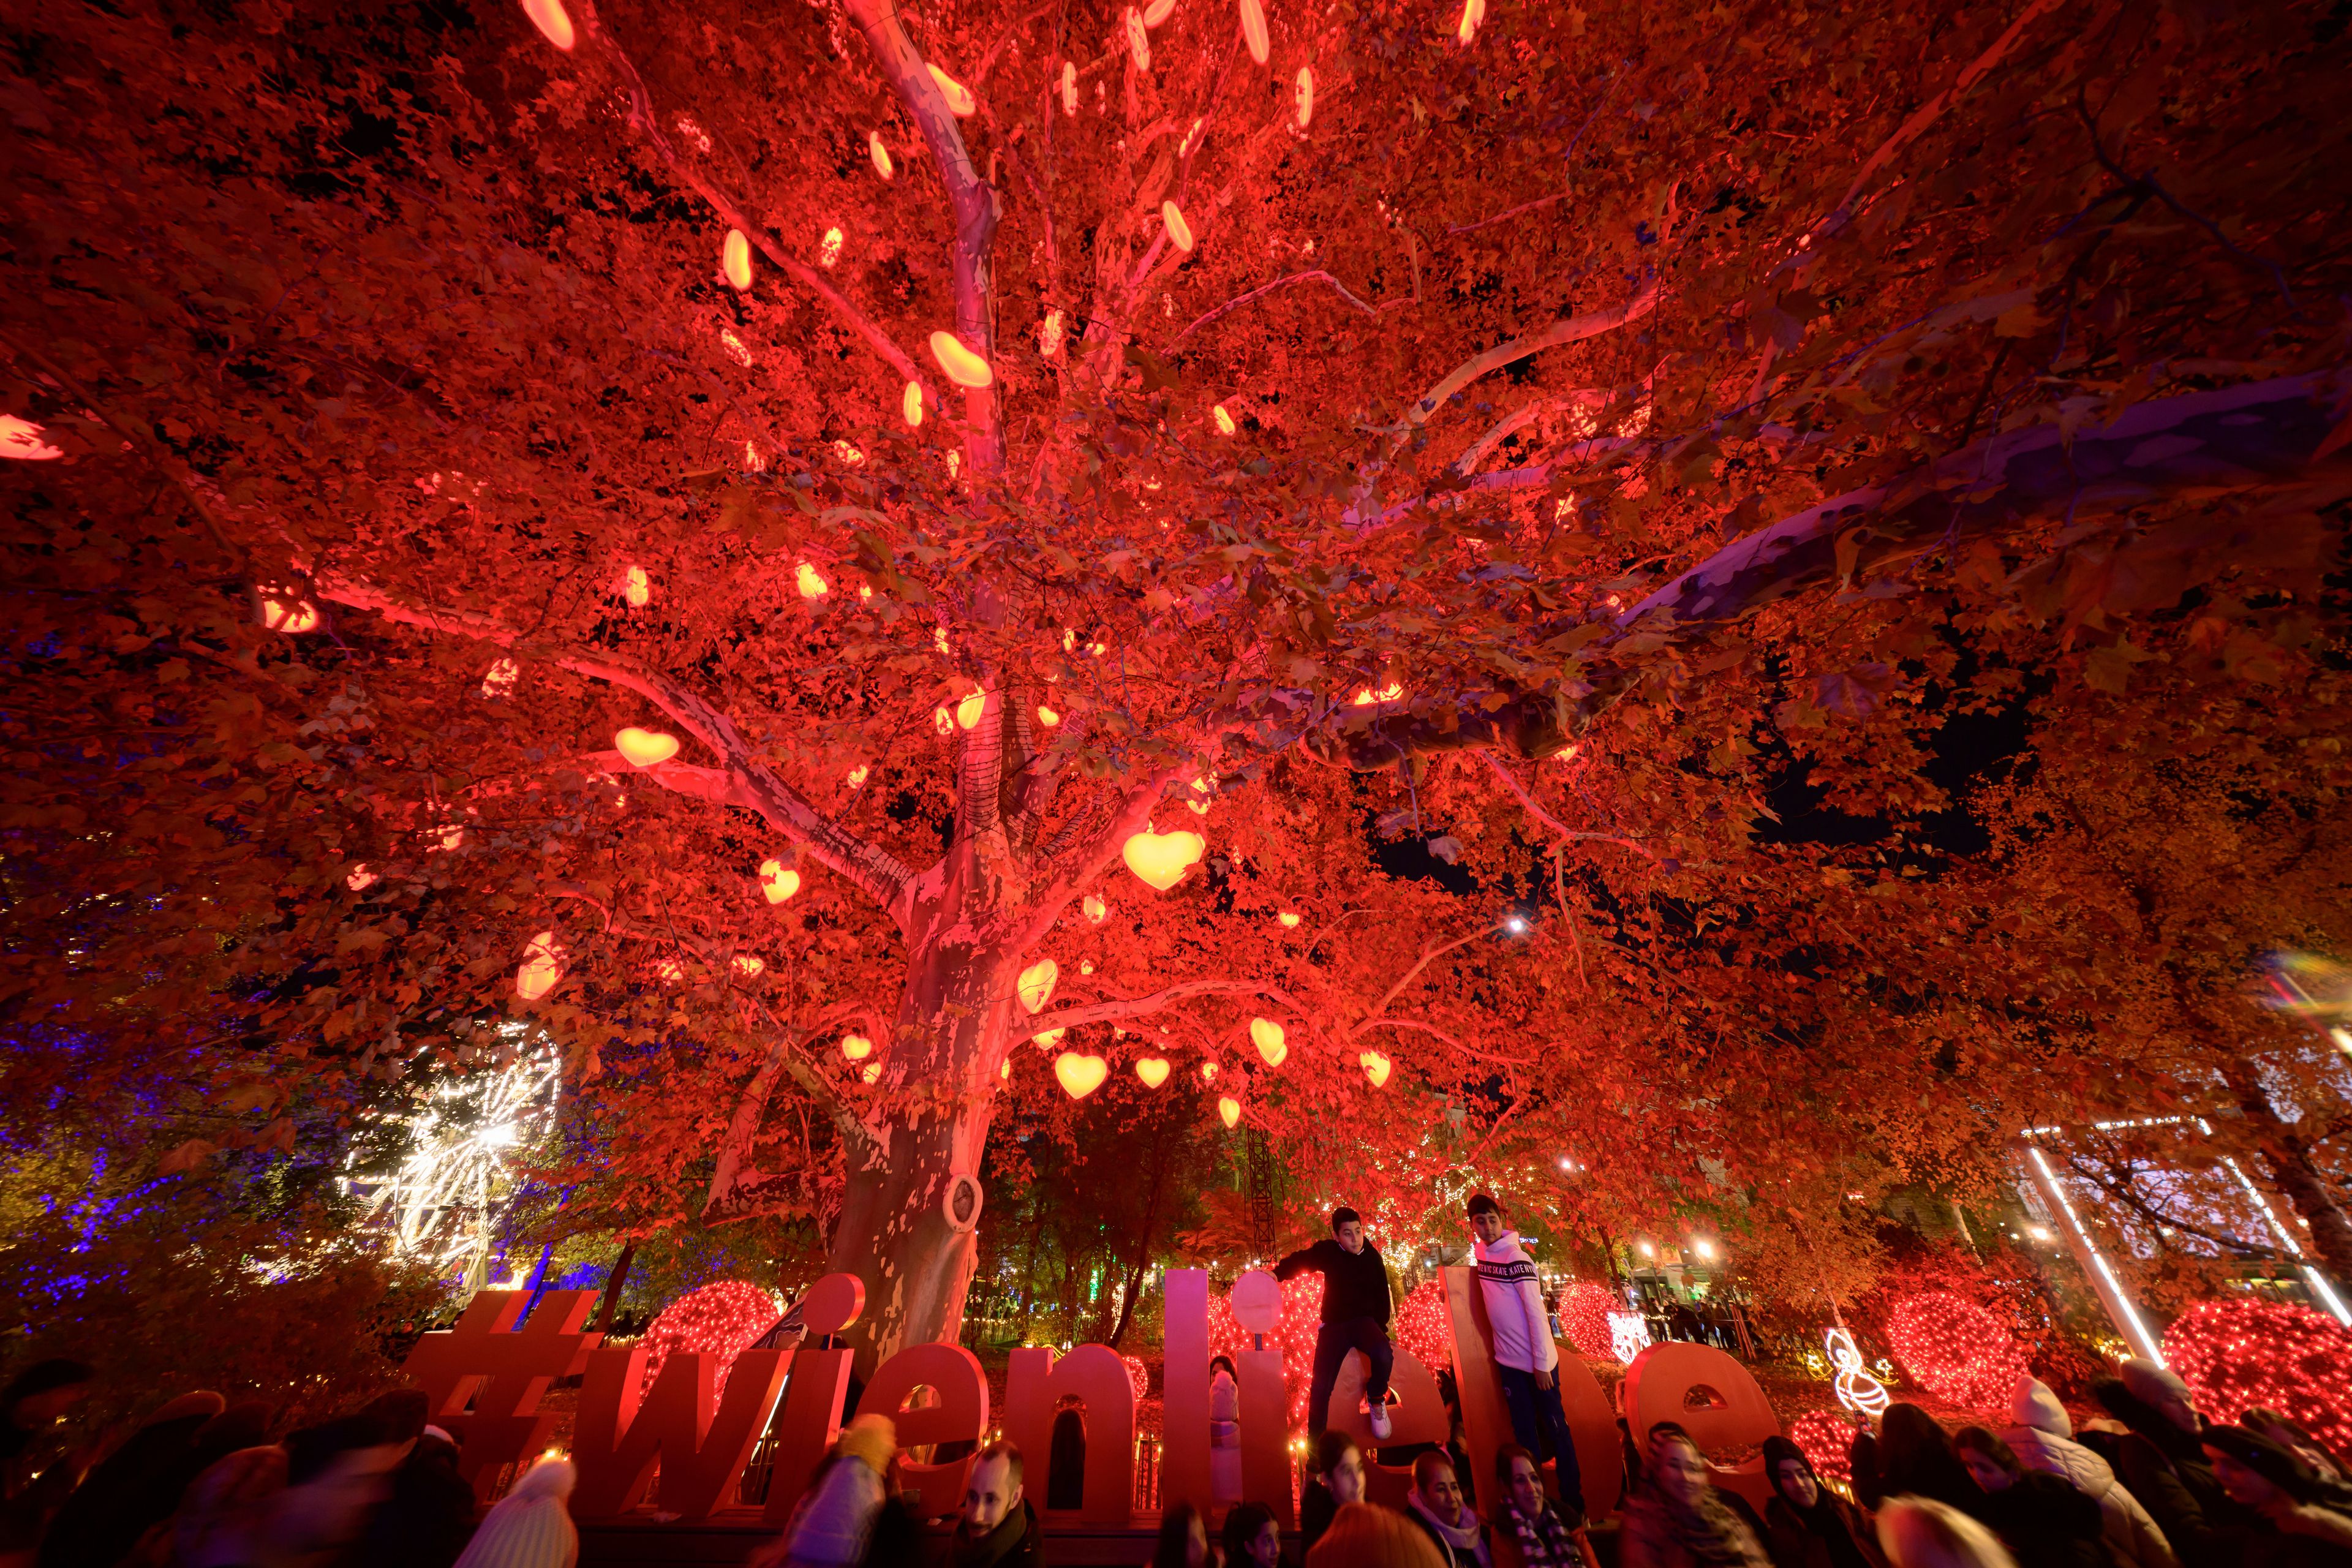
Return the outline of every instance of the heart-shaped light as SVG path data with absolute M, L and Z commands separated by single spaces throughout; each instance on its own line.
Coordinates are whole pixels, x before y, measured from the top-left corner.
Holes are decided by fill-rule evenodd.
M 1045 728 L 1057 727 L 1061 720 L 1060 714 L 1049 707 L 1040 705 L 1036 710 L 1036 717 L 1040 725 Z
M 650 600 L 650 583 L 648 574 L 640 566 L 632 565 L 626 571 L 623 584 L 623 593 L 627 603 L 634 607 L 644 607 Z
M 728 282 L 740 292 L 750 290 L 753 281 L 751 253 L 748 237 L 739 229 L 730 229 L 722 242 L 722 269 Z
M 759 869 L 759 878 L 764 897 L 772 904 L 781 903 L 795 895 L 802 886 L 798 871 L 786 867 L 779 859 L 772 858 L 762 862 Z
M 656 979 L 671 984 L 682 983 L 686 976 L 685 967 L 681 962 L 674 958 L 663 958 L 654 964 L 652 972 Z
M 1302 918 L 1298 913 L 1285 910 L 1277 915 L 1278 924 L 1286 929 L 1296 929 L 1301 922 Z
M 1243 1110 L 1238 1100 L 1231 1097 L 1222 1097 L 1218 1103 L 1219 1115 L 1229 1131 L 1237 1126 Z
M 876 1083 L 882 1074 L 883 1065 L 878 1059 L 868 1063 L 862 1074 L 863 1081 L 869 1085 Z
M 268 629 L 290 635 L 310 631 L 318 626 L 320 617 L 315 607 L 306 601 L 285 601 L 265 597 L 261 602 L 262 624 Z
M 1052 995 L 1058 974 L 1058 965 L 1049 957 L 1024 970 L 1019 976 L 1016 990 L 1023 1004 L 1033 1016 L 1042 1011 Z
M 536 1001 L 552 989 L 562 975 L 562 955 L 552 930 L 536 933 L 526 948 L 526 957 L 517 972 L 516 988 L 518 995 L 524 1001 Z
M 1129 837 L 1121 852 L 1129 869 L 1147 885 L 1162 891 L 1171 888 L 1205 852 L 1205 841 L 1201 835 L 1185 831 L 1160 834 L 1147 830 Z
M 1149 1088 L 1157 1089 L 1168 1079 L 1171 1070 L 1171 1064 L 1164 1058 L 1147 1058 L 1139 1060 L 1135 1065 L 1136 1075 Z
M 1360 1063 L 1374 1089 L 1384 1087 L 1392 1071 L 1392 1062 L 1381 1053 L 1368 1050 L 1360 1054 Z
M 514 660 L 501 658 L 489 667 L 479 688 L 479 695 L 485 700 L 490 700 L 509 694 L 518 683 L 520 672 L 519 665 Z
M 573 48 L 575 40 L 573 26 L 561 0 L 523 0 L 522 8 L 529 18 L 549 41 L 560 50 L 569 52 Z
M 656 765 L 677 755 L 681 744 L 676 737 L 663 732 L 646 731 L 634 726 L 619 730 L 614 738 L 615 748 L 631 765 L 642 768 Z
M 1052 1028 L 1033 1035 L 1032 1041 L 1042 1049 L 1053 1049 L 1067 1032 L 1066 1028 Z
M 1100 1087 L 1107 1078 L 1108 1070 L 1106 1061 L 1098 1056 L 1064 1052 L 1055 1058 L 1055 1074 L 1066 1093 L 1075 1100 L 1082 1100 Z
M 1085 917 L 1090 923 L 1100 924 L 1107 916 L 1107 903 L 1097 895 L 1087 895 L 1082 903 L 1082 910 Z
M 987 694 L 983 691 L 976 691 L 963 698 L 958 704 L 955 710 L 955 721 L 960 728 L 968 731 L 975 727 L 983 716 Z
M 355 865 L 346 879 L 346 885 L 352 892 L 362 892 L 379 879 L 363 862 Z
M 1009 1081 L 1013 1075 L 1011 1059 L 1007 1058 L 1001 1064 L 1000 1074 L 1001 1080 Z
M 1285 1032 L 1280 1025 L 1262 1017 L 1253 1019 L 1250 1027 L 1251 1037 L 1257 1049 L 1269 1067 L 1278 1067 L 1287 1057 Z
M 855 1033 L 844 1036 L 840 1044 L 844 1058 L 853 1061 L 864 1059 L 872 1053 L 874 1047 L 870 1038 Z
M 1204 1083 L 1213 1083 L 1218 1074 L 1217 1063 L 1212 1062 L 1203 1062 L 1201 1068 L 1201 1076 Z
M 796 592 L 804 599 L 814 600 L 829 593 L 830 584 L 818 570 L 808 563 L 803 562 L 796 564 L 795 574 Z
M 731 959 L 731 965 L 735 973 L 747 978 L 758 975 L 764 972 L 764 962 L 756 955 L 738 953 Z

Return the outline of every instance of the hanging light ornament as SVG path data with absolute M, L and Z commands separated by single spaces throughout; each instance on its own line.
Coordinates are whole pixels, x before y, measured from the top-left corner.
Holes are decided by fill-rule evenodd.
M 1016 988 L 1020 1000 L 1030 1014 L 1034 1015 L 1043 1011 L 1054 992 L 1058 974 L 1058 967 L 1055 962 L 1048 957 L 1024 970 L 1019 975 Z
M 1377 1089 L 1384 1087 L 1392 1071 L 1392 1064 L 1390 1058 L 1376 1051 L 1368 1050 L 1360 1054 L 1360 1063 L 1372 1087 Z
M 1287 1053 L 1283 1026 L 1271 1020 L 1260 1017 L 1252 1019 L 1248 1032 L 1254 1044 L 1269 1067 L 1279 1067 L 1286 1058 Z
M 307 601 L 263 597 L 260 601 L 261 624 L 268 629 L 287 635 L 297 635 L 316 629 L 320 618 L 316 607 Z
M 960 728 L 968 731 L 979 724 L 984 715 L 987 694 L 984 690 L 969 694 L 958 702 L 955 711 L 955 720 Z
M 562 977 L 562 950 L 556 945 L 555 934 L 551 930 L 536 933 L 526 947 L 525 957 L 517 973 L 516 994 L 526 1002 L 536 1001 L 550 992 Z
M 642 607 L 650 602 L 650 583 L 648 574 L 640 566 L 632 565 L 626 569 L 623 587 L 624 595 L 627 604 L 634 607 Z
M 739 292 L 749 292 L 753 280 L 751 256 L 749 239 L 740 229 L 730 229 L 722 247 L 722 268 L 728 282 Z
M 977 110 L 976 99 L 970 89 L 933 62 L 927 65 L 929 73 L 944 97 L 952 114 L 959 118 L 970 117 Z
M 1141 20 L 1146 27 L 1156 29 L 1168 20 L 1176 7 L 1177 0 L 1152 0 L 1143 12 Z
M 1105 920 L 1108 910 L 1106 902 L 1100 896 L 1090 894 L 1083 900 L 1082 910 L 1084 916 L 1090 923 L 1099 925 Z
M 1279 924 L 1286 929 L 1294 929 L 1301 924 L 1302 917 L 1296 912 L 1286 910 L 1279 912 L 1276 918 Z
M 818 256 L 821 268 L 831 268 L 835 265 L 843 250 L 845 240 L 844 231 L 838 226 L 828 228 L 821 240 Z
M 1145 23 L 1140 13 L 1131 6 L 1124 14 L 1123 26 L 1135 69 L 1139 72 L 1149 72 L 1151 61 L 1150 47 Z
M 666 957 L 656 962 L 651 970 L 655 978 L 666 984 L 676 984 L 683 982 L 686 976 L 685 965 L 677 958 Z
M 569 52 L 574 47 L 575 37 L 573 26 L 561 0 L 521 0 L 521 6 L 526 16 L 551 44 L 561 51 Z
M 1462 47 L 1469 47 L 1474 41 L 1486 13 L 1486 0 L 1465 0 L 1464 9 L 1457 29 L 1457 37 Z
M 1061 720 L 1060 714 L 1049 707 L 1040 705 L 1036 710 L 1036 718 L 1041 727 L 1049 728 L 1057 727 Z
M 843 1037 L 840 1046 L 844 1058 L 852 1061 L 860 1061 L 870 1056 L 874 1048 L 871 1039 L 859 1034 L 852 1033 Z
M 1294 95 L 1296 110 L 1296 129 L 1302 132 L 1309 127 L 1315 105 L 1315 81 L 1311 68 L 1302 65 L 1295 80 Z
M 929 345 L 936 361 L 947 375 L 959 385 L 973 389 L 983 389 L 992 384 L 992 371 L 986 361 L 965 346 L 951 331 L 935 331 L 929 335 Z
M 1042 321 L 1040 328 L 1040 352 L 1042 357 L 1052 358 L 1059 352 L 1063 339 L 1063 312 L 1056 309 L 1048 311 Z
M 846 776 L 847 786 L 853 790 L 861 788 L 870 774 L 869 765 L 861 763 L 853 767 Z
M 1219 1114 L 1225 1127 L 1229 1130 L 1235 1128 L 1241 1117 L 1242 1108 L 1238 1100 L 1228 1096 L 1220 1098 L 1218 1104 Z
M 0 458 L 32 461 L 52 460 L 64 457 L 63 449 L 46 442 L 44 426 L 15 416 L 0 416 Z
M 1066 117 L 1074 117 L 1076 111 L 1078 99 L 1077 89 L 1077 70 L 1074 62 L 1066 61 L 1062 68 L 1060 82 L 1060 92 Z
M 948 707 L 941 705 L 935 710 L 934 720 L 935 730 L 941 735 L 950 735 L 954 732 L 955 723 L 954 715 Z
M 354 865 L 345 879 L 347 888 L 355 893 L 363 892 L 380 879 L 369 869 L 365 863 L 359 863 Z
M 1269 58 L 1269 41 L 1266 22 L 1261 0 L 1239 0 L 1240 21 L 1245 42 L 1253 59 L 1260 66 L 1265 65 Z
M 812 600 L 824 596 L 829 592 L 830 584 L 810 563 L 803 562 L 796 564 L 795 584 L 797 591 L 803 599 Z
M 759 868 L 759 879 L 764 897 L 771 905 L 779 904 L 792 898 L 800 890 L 802 880 L 797 870 L 784 866 L 781 859 L 772 858 L 762 862 Z
M 764 961 L 755 955 L 740 953 L 732 956 L 731 966 L 736 973 L 746 978 L 754 977 L 764 972 Z
M 518 683 L 520 672 L 519 665 L 511 659 L 501 658 L 494 663 L 486 673 L 479 688 L 479 696 L 486 700 L 509 695 Z
M 863 1070 L 861 1076 L 863 1082 L 870 1086 L 877 1082 L 882 1075 L 884 1064 L 878 1059 L 869 1062 Z
M 902 396 L 902 417 L 910 428 L 921 426 L 924 416 L 922 392 L 919 383 L 910 381 L 906 384 Z
M 1220 433 L 1225 436 L 1231 436 L 1236 433 L 1236 425 L 1231 415 L 1222 404 L 1213 405 L 1212 413 L 1213 420 Z
M 1147 1088 L 1158 1089 L 1169 1079 L 1172 1065 L 1165 1058 L 1145 1058 L 1138 1060 L 1134 1067 L 1138 1077 Z
M 634 766 L 641 768 L 649 767 L 669 760 L 678 752 L 681 745 L 676 737 L 663 732 L 647 731 L 632 726 L 622 729 L 614 737 L 615 749 Z
M 1102 1085 L 1108 1075 L 1108 1065 L 1100 1056 L 1065 1052 L 1056 1058 L 1054 1069 L 1057 1079 L 1072 1100 L 1083 1100 Z
M 1176 203 L 1171 199 L 1163 201 L 1160 209 L 1164 226 L 1171 242 L 1180 250 L 1189 253 L 1194 248 L 1194 237 Z
M 1205 839 L 1200 835 L 1181 830 L 1167 834 L 1154 833 L 1148 825 L 1145 831 L 1130 836 L 1122 846 L 1122 857 L 1130 872 L 1158 891 L 1171 888 L 1205 852 Z
M 1066 1027 L 1055 1027 L 1037 1032 L 1031 1037 L 1032 1043 L 1043 1050 L 1052 1050 L 1067 1033 Z
M 891 154 L 878 130 L 869 132 L 869 154 L 872 162 L 880 176 L 887 182 L 894 178 L 895 169 Z
M 1202 1062 L 1200 1071 L 1203 1083 L 1213 1084 L 1218 1074 L 1217 1063 L 1213 1062 Z

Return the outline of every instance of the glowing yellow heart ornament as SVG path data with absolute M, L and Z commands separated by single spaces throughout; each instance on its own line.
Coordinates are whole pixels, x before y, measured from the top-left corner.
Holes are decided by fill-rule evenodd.
M 1287 1057 L 1285 1032 L 1280 1025 L 1261 1017 L 1253 1019 L 1250 1027 L 1251 1037 L 1257 1049 L 1269 1067 L 1278 1067 Z
M 1075 1100 L 1082 1100 L 1100 1087 L 1108 1076 L 1108 1065 L 1100 1056 L 1081 1056 L 1074 1052 L 1064 1052 L 1055 1059 L 1055 1072 L 1057 1079 L 1067 1094 Z
M 573 26 L 561 0 L 522 0 L 522 8 L 530 21 L 554 47 L 568 53 L 574 47 L 575 35 Z
M 1058 966 L 1054 960 L 1045 959 L 1023 971 L 1018 979 L 1017 993 L 1024 1005 L 1033 1015 L 1042 1011 L 1052 995 L 1058 974 Z
M 1218 1103 L 1219 1115 L 1229 1131 L 1237 1126 L 1242 1111 L 1241 1103 L 1230 1097 L 1222 1097 Z
M 979 724 L 985 711 L 986 691 L 976 691 L 963 698 L 958 704 L 955 710 L 955 721 L 960 728 L 968 731 Z
M 1067 1033 L 1066 1028 L 1054 1028 L 1039 1032 L 1031 1037 L 1032 1042 L 1043 1049 L 1052 1049 Z
M 1148 830 L 1130 836 L 1123 845 L 1122 857 L 1130 871 L 1148 885 L 1163 892 L 1173 886 L 1205 852 L 1205 839 L 1200 835 L 1181 830 L 1167 834 L 1158 834 Z
M 748 237 L 740 229 L 730 229 L 722 246 L 722 268 L 729 284 L 739 291 L 747 291 L 752 287 L 753 278 L 751 248 Z
M 759 869 L 759 879 L 764 897 L 772 905 L 780 903 L 794 896 L 801 888 L 802 882 L 798 871 L 783 866 L 780 860 L 772 858 L 762 862 Z
M 987 361 L 968 348 L 953 333 L 944 331 L 934 331 L 928 340 L 930 351 L 942 370 L 956 384 L 973 389 L 986 388 L 992 384 L 992 371 Z
M 557 946 L 553 931 L 545 931 L 536 934 L 526 948 L 526 957 L 517 972 L 516 992 L 523 1001 L 536 1001 L 550 992 L 562 976 L 562 952 Z
M 1136 1075 L 1149 1088 L 1157 1089 L 1168 1079 L 1171 1070 L 1171 1063 L 1164 1058 L 1146 1058 L 1139 1060 L 1135 1065 Z
M 640 768 L 652 766 L 675 757 L 681 747 L 677 737 L 662 732 L 646 731 L 634 726 L 619 730 L 614 738 L 615 749 L 633 765 Z
M 1292 911 L 1282 911 L 1277 916 L 1278 924 L 1286 929 L 1294 929 L 1301 923 L 1301 916 Z
M 1374 1089 L 1383 1088 L 1392 1071 L 1392 1062 L 1381 1053 L 1368 1050 L 1360 1055 L 1360 1063 Z
M 1108 907 L 1104 900 L 1097 895 L 1087 895 L 1082 902 L 1083 916 L 1091 923 L 1099 924 L 1107 918 Z
M 856 1061 L 867 1058 L 873 1051 L 873 1043 L 868 1037 L 856 1034 L 851 1034 L 844 1037 L 841 1042 L 841 1049 L 845 1059 Z

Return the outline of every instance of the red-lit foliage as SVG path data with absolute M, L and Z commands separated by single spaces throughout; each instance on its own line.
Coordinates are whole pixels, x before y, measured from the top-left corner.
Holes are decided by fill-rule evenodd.
M 1274 8 L 1265 65 L 1237 59 L 1229 8 L 1180 6 L 1140 66 L 1102 48 L 1117 4 L 694 7 L 608 0 L 561 52 L 514 7 L 34 5 L 9 14 L 15 57 L 0 400 L 61 457 L 6 463 L 0 1006 L 26 1039 L 0 1089 L 18 1121 L 169 1099 L 189 1164 L 299 1153 L 327 1167 L 349 1122 L 497 1056 L 514 1021 L 567 1053 L 562 1226 L 645 1231 L 742 1215 L 827 1223 L 829 1263 L 866 1281 L 861 1352 L 952 1335 L 970 1243 L 930 1217 L 953 1178 L 981 1170 L 998 1106 L 1067 1098 L 1023 1041 L 1047 1026 L 1127 1074 L 1141 1051 L 1219 1079 L 1299 1189 L 1414 1213 L 1462 1171 L 1512 1177 L 1607 1235 L 1688 1218 L 1693 1192 L 1774 1194 L 1740 1215 L 1745 1279 L 1807 1289 L 1873 1256 L 1846 1195 L 1988 1169 L 2022 1124 L 2225 1101 L 2217 1143 L 2278 1170 L 2338 1276 L 2352 1275 L 2352 1237 L 2266 1086 L 2316 1080 L 2326 1047 L 2240 1016 L 2245 955 L 2345 924 L 2352 841 L 2335 484 L 2343 353 L 2346 37 L 2319 0 L 2176 12 L 1858 0 L 1837 6 L 1498 5 L 1464 47 L 1419 0 Z M 1164 891 L 1129 873 L 1121 848 L 1144 829 L 1202 833 L 1205 857 Z M 2019 754 L 1961 779 L 1948 727 L 1990 719 Z M 541 930 L 566 953 L 562 984 L 524 1002 L 512 977 Z M 1066 976 L 1045 1015 L 1020 1013 L 1014 977 L 1048 956 Z M 678 755 L 638 769 L 611 749 L 625 727 L 677 736 Z M 261 624 L 270 585 L 321 616 L 300 634 Z M 771 906 L 755 871 L 790 847 L 802 890 Z M 1281 1066 L 1247 1048 L 1252 1016 L 1286 1028 Z M 747 291 L 719 274 L 727 233 L 747 237 Z M 1288 86 L 1305 67 L 1325 85 L 1303 130 Z M 951 114 L 929 64 L 972 95 Z
M 741 1280 L 719 1280 L 690 1291 L 663 1310 L 648 1326 L 642 1342 L 646 1348 L 646 1386 L 650 1387 L 668 1356 L 679 1351 L 708 1352 L 719 1358 L 718 1387 L 722 1390 L 736 1357 L 780 1321 L 784 1308 L 766 1289 Z
M 1932 1292 L 1898 1299 L 1888 1317 L 1887 1337 L 1897 1362 L 1923 1386 L 1946 1400 L 1983 1413 L 2006 1409 L 2019 1375 L 2028 1368 L 2008 1329 L 1980 1306 L 1951 1292 Z
M 2326 1316 L 2298 1305 L 2249 1300 L 2198 1303 L 2166 1330 L 2162 1346 L 2167 1362 L 2195 1393 L 2200 1413 L 2214 1423 L 2236 1424 L 2249 1406 L 2276 1409 L 2306 1428 L 2340 1459 L 2352 1455 L 2352 1331 Z

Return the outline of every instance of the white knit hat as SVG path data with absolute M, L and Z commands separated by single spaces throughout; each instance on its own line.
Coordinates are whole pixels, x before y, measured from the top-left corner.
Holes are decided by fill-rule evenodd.
M 2074 1436 L 2071 1419 L 2063 1405 L 2049 1387 L 2027 1373 L 2020 1376 L 2012 1396 L 2011 1415 L 2017 1424 L 2054 1436 L 2070 1438 Z
M 574 1568 L 579 1555 L 579 1538 L 568 1510 L 568 1500 L 577 1478 L 572 1464 L 562 1458 L 543 1458 L 523 1476 L 481 1521 L 456 1568 Z

